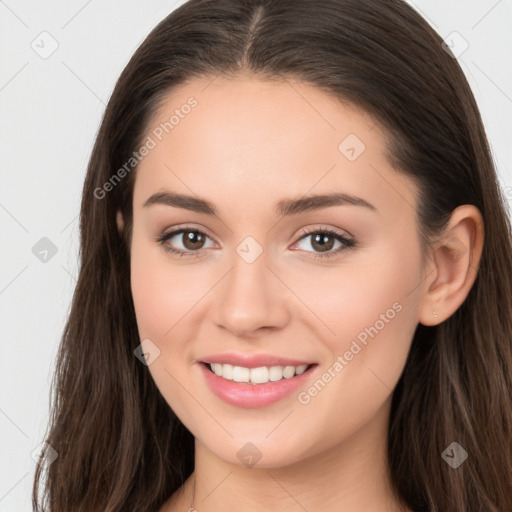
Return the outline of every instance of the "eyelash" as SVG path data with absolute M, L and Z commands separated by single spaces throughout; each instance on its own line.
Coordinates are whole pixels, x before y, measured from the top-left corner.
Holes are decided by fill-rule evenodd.
M 315 234 L 326 234 L 330 235 L 342 243 L 344 245 L 333 252 L 321 253 L 316 253 L 314 258 L 328 258 L 333 257 L 344 251 L 357 247 L 356 239 L 348 239 L 336 231 L 327 228 L 323 229 L 315 228 L 317 229 L 307 229 L 302 233 L 297 241 L 298 242 L 310 235 Z M 164 250 L 167 252 L 179 255 L 179 257 L 199 257 L 203 249 L 196 251 L 185 251 L 173 248 L 166 244 L 167 240 L 171 239 L 176 235 L 188 231 L 200 234 L 210 238 L 207 234 L 190 226 L 180 226 L 171 232 L 159 234 L 154 241 L 163 246 Z

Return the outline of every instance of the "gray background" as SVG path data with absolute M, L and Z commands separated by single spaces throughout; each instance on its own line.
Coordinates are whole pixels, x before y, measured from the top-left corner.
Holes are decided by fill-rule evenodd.
M 97 0 L 50 1 L 44 2 L 0 0 L 0 136 L 1 152 L 0 225 L 2 234 L 0 276 L 0 310 L 2 325 L 2 347 L 0 361 L 0 512 L 31 511 L 30 496 L 35 464 L 30 455 L 40 446 L 48 418 L 49 386 L 57 349 L 77 277 L 78 219 L 81 192 L 87 162 L 104 109 L 118 76 L 137 47 L 155 25 L 182 2 L 120 0 L 101 3 Z M 512 203 L 512 0 L 442 0 L 416 0 L 411 2 L 438 32 L 453 45 L 480 107 L 503 189 Z M 49 245 L 44 236 L 52 242 L 55 254 L 40 252 Z

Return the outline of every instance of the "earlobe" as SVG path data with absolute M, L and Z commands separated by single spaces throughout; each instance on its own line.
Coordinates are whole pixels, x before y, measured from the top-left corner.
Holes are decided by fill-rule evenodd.
M 117 211 L 116 220 L 117 226 L 119 234 L 122 235 L 124 228 L 124 220 L 122 214 L 120 210 Z
M 476 278 L 483 248 L 484 230 L 483 220 L 479 209 L 472 205 L 462 205 L 455 209 L 448 225 L 440 239 L 433 244 L 432 255 L 435 265 L 435 271 L 431 272 L 432 277 L 425 282 L 425 289 L 420 308 L 418 321 L 422 324 L 428 326 L 437 325 L 451 316 L 465 300 Z

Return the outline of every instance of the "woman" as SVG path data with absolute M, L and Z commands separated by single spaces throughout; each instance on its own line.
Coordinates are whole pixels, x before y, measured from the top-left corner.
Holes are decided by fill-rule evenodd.
M 81 270 L 57 361 L 53 415 L 46 441 L 59 455 L 49 466 L 43 504 L 38 497 L 40 467 L 34 481 L 33 507 L 49 506 L 52 511 L 310 510 L 391 511 L 505 511 L 512 505 L 512 397 L 511 230 L 478 108 L 462 70 L 440 38 L 414 10 L 401 0 L 219 0 L 214 2 L 191 0 L 170 14 L 147 37 L 124 70 L 109 101 L 89 163 L 81 205 Z

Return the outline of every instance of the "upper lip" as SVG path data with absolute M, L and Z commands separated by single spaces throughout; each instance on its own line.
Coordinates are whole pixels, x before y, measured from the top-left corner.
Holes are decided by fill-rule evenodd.
M 247 355 L 231 353 L 224 354 L 217 354 L 206 356 L 200 360 L 200 362 L 209 363 L 232 364 L 230 365 L 251 368 L 279 366 L 296 366 L 317 364 L 311 361 L 307 361 L 296 359 L 285 358 L 269 354 L 263 354 Z

